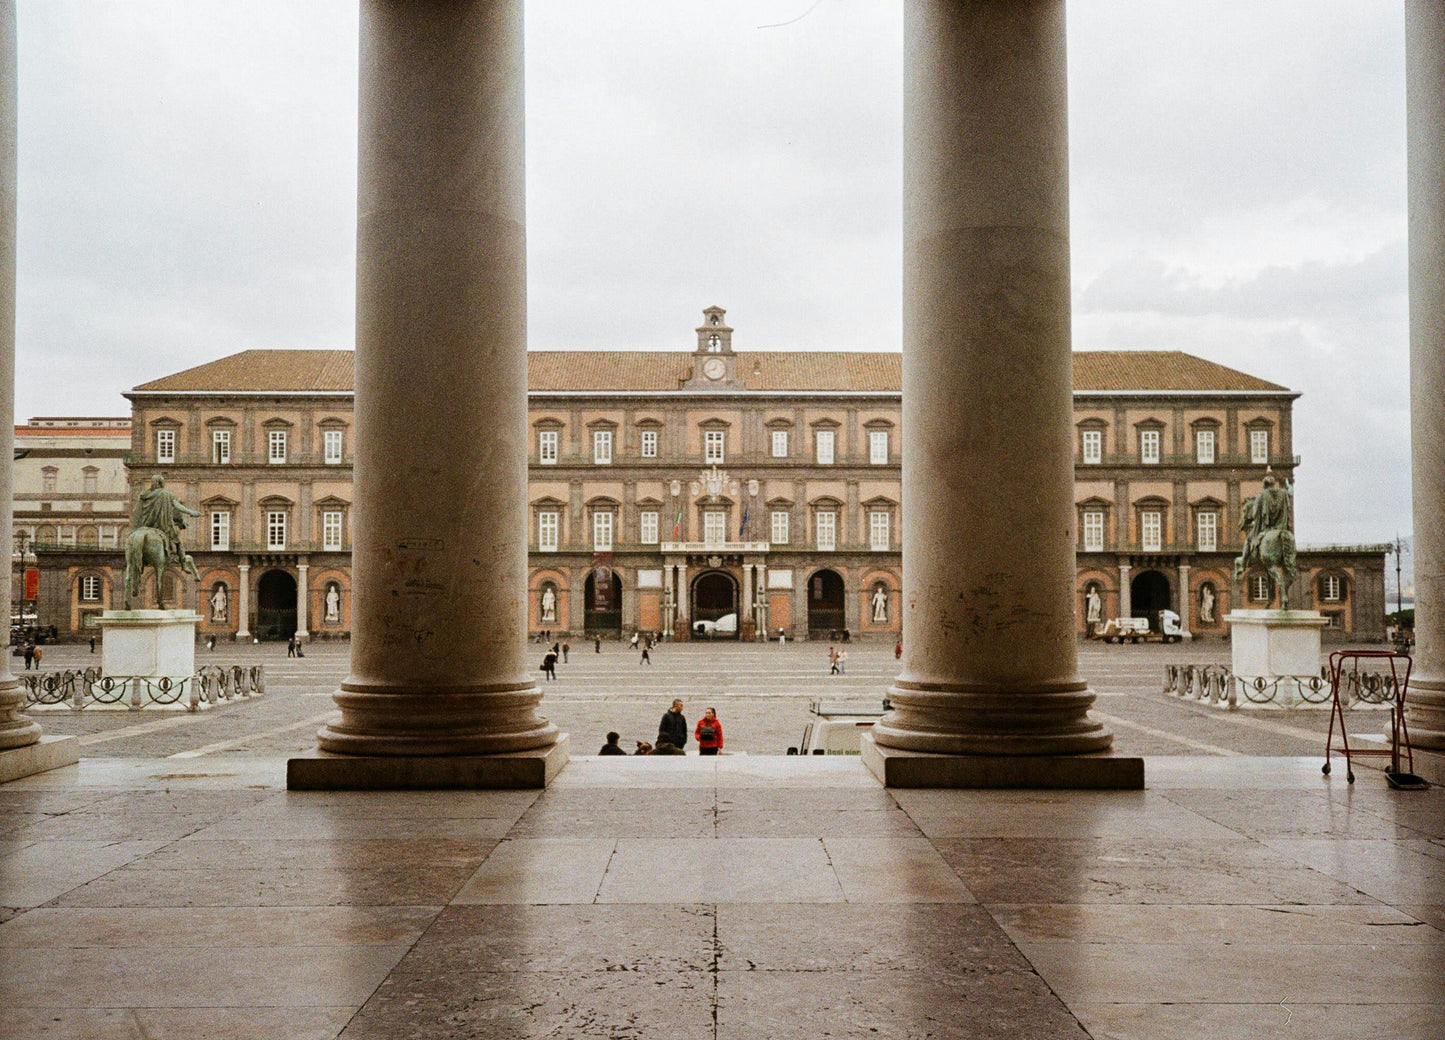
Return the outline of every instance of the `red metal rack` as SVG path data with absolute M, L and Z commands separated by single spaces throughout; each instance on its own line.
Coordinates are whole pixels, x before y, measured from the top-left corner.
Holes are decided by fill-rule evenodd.
M 1348 783 L 1354 783 L 1355 777 L 1352 766 L 1352 758 L 1370 756 L 1390 756 L 1391 764 L 1385 775 L 1392 786 L 1415 786 L 1424 784 L 1413 773 L 1413 757 L 1405 717 L 1405 703 L 1412 663 L 1410 655 L 1388 650 L 1348 650 L 1331 652 L 1329 659 L 1329 669 L 1332 702 L 1329 732 L 1326 745 L 1326 760 L 1321 771 L 1328 776 L 1331 771 L 1330 755 L 1332 751 L 1342 752 L 1346 759 Z M 1358 672 L 1358 659 L 1376 659 L 1388 661 L 1392 683 L 1390 748 L 1351 748 L 1348 741 L 1341 692 L 1342 681 L 1346 674 L 1346 662 L 1353 661 Z M 1400 769 L 1400 751 L 1402 743 L 1410 768 L 1402 773 Z M 1340 746 L 1333 745 L 1336 718 L 1339 724 Z M 1403 678 L 1399 672 L 1403 662 Z

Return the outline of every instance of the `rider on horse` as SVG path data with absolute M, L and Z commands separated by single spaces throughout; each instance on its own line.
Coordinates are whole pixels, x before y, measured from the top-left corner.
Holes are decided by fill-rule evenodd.
M 1291 528 L 1291 513 L 1292 487 L 1286 482 L 1282 487 L 1274 473 L 1266 472 L 1263 479 L 1263 490 L 1244 504 L 1241 525 L 1246 534 L 1243 550 L 1235 562 L 1235 580 L 1239 580 L 1252 565 L 1273 571 L 1281 588 L 1282 608 L 1287 609 L 1288 589 L 1297 576 L 1295 543 Z
M 153 478 L 151 487 L 141 494 L 133 519 L 133 529 L 127 541 L 125 585 L 127 609 L 132 598 L 140 593 L 142 572 L 148 564 L 156 571 L 157 604 L 164 609 L 162 575 L 168 563 L 177 563 L 194 578 L 199 578 L 194 563 L 181 546 L 180 531 L 187 526 L 186 517 L 198 517 L 200 513 L 186 506 L 164 486 L 164 478 L 158 475 Z

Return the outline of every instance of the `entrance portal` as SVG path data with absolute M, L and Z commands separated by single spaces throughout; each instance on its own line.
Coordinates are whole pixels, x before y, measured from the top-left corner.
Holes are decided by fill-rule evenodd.
M 701 575 L 693 582 L 691 602 L 693 631 L 698 634 L 698 625 L 704 626 L 704 633 L 710 637 L 734 639 L 738 638 L 742 619 L 738 615 L 738 585 L 731 575 L 720 571 L 713 571 Z M 715 626 L 715 622 L 730 615 L 732 623 Z
M 258 584 L 256 637 L 267 641 L 289 639 L 297 632 L 297 583 L 292 575 L 282 570 L 270 570 L 262 576 Z
M 584 595 L 584 631 L 588 634 L 621 634 L 622 616 L 621 602 L 622 590 L 620 578 L 616 570 L 609 567 L 597 567 L 590 572 L 585 580 Z
M 810 636 L 832 635 L 844 631 L 846 624 L 844 580 L 837 573 L 830 570 L 819 570 L 809 579 L 807 596 L 808 612 L 808 628 Z
M 1163 610 L 1171 609 L 1170 585 L 1165 575 L 1155 569 L 1139 573 L 1131 582 L 1131 608 L 1133 617 L 1148 617 L 1152 631 L 1160 631 L 1160 614 Z

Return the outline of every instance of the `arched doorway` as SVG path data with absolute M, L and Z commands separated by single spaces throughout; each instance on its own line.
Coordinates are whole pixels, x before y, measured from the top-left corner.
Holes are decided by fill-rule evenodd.
M 708 623 L 707 635 L 713 638 L 737 639 L 743 618 L 738 617 L 738 585 L 731 575 L 721 571 L 711 571 L 701 575 L 693 582 L 691 601 L 691 623 L 696 634 L 698 624 Z M 730 628 L 713 629 L 709 624 L 731 614 L 734 622 Z
M 842 632 L 846 626 L 845 595 L 843 579 L 836 572 L 824 569 L 817 572 L 809 578 L 807 590 L 808 629 L 810 635 L 828 635 Z
M 588 575 L 585 582 L 584 623 L 585 632 L 589 634 L 619 634 L 622 626 L 622 615 L 621 604 L 622 588 L 620 578 L 616 571 L 609 567 L 596 567 Z
M 262 576 L 258 584 L 256 637 L 262 640 L 290 639 L 296 632 L 297 583 L 292 575 L 282 570 L 270 570 Z
M 1133 617 L 1148 617 L 1152 631 L 1160 631 L 1160 612 L 1171 608 L 1171 598 L 1169 582 L 1165 575 L 1155 569 L 1142 572 L 1133 578 L 1131 585 L 1131 609 Z

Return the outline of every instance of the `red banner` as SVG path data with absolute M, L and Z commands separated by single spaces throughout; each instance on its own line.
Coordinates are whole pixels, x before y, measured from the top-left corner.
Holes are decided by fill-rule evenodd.
M 25 600 L 34 600 L 38 599 L 39 589 L 39 573 L 38 568 L 26 568 L 25 573 L 23 587 L 24 591 L 23 595 Z

